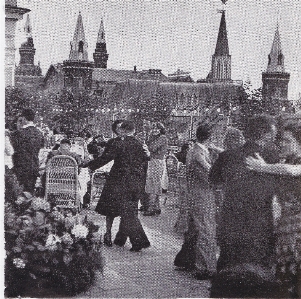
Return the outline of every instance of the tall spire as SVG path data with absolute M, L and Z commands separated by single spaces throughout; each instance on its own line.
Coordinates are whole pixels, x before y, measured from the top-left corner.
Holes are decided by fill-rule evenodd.
M 83 23 L 81 14 L 79 11 L 79 13 L 75 30 L 72 42 L 70 44 L 71 48 L 70 51 L 69 60 L 77 60 L 88 61 L 88 53 L 87 51 L 88 45 L 85 39 L 85 36 Z
M 32 29 L 29 15 L 28 14 L 25 22 L 24 29 L 24 30 L 26 37 L 26 41 L 22 43 L 19 49 L 20 56 L 20 60 L 19 65 L 15 70 L 16 80 L 18 80 L 17 76 L 41 76 L 41 69 L 39 65 L 38 66 L 34 65 L 34 58 L 36 50 L 34 47 L 34 44 L 32 36 Z
M 26 35 L 27 39 L 29 37 L 32 37 L 32 28 L 31 26 L 29 14 L 27 14 L 27 18 L 24 26 L 24 31 Z
M 287 107 L 288 101 L 288 86 L 290 78 L 290 73 L 285 72 L 284 63 L 284 56 L 282 52 L 278 23 L 277 25 L 271 50 L 268 56 L 268 64 L 266 72 L 262 72 L 262 97 L 267 106 L 267 111 L 272 114 L 277 114 L 281 111 L 282 107 Z
M 229 55 L 229 51 L 227 34 L 226 23 L 225 12 L 224 8 L 221 12 L 222 14 L 220 24 L 217 41 L 215 51 L 212 57 L 212 64 L 211 71 L 209 75 L 208 80 L 215 82 L 220 82 L 231 81 L 231 56 Z
M 105 35 L 103 19 L 101 19 L 100 27 L 99 29 L 96 46 L 95 51 L 93 54 L 95 68 L 107 68 L 107 64 L 108 56 L 109 56 L 107 52 L 106 46 Z
M 268 73 L 277 72 L 285 72 L 284 63 L 284 55 L 282 54 L 282 50 L 280 37 L 279 30 L 279 26 L 277 23 L 277 27 L 276 29 L 272 46 L 270 54 L 268 56 L 268 62 L 267 71 Z
M 218 56 L 229 55 L 229 51 L 227 34 L 226 25 L 225 12 L 226 11 L 222 10 L 222 15 L 220 23 L 219 31 L 214 55 Z
M 105 39 L 105 35 L 104 26 L 103 19 L 101 19 L 100 27 L 99 30 L 97 39 L 97 43 L 106 43 Z

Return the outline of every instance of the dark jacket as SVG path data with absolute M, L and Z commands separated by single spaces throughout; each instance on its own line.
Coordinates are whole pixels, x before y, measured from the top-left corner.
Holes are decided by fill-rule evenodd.
M 147 164 L 148 158 L 140 142 L 135 137 L 130 136 L 122 138 L 119 137 L 109 140 L 104 152 L 100 157 L 88 163 L 88 167 L 93 171 L 113 160 L 115 161 L 112 167 L 107 181 L 113 181 L 115 185 L 115 188 L 119 188 L 125 190 L 143 190 L 145 186 L 146 175 L 145 166 Z
M 44 147 L 44 138 L 43 133 L 33 126 L 28 126 L 30 127 L 23 128 L 13 133 L 11 139 L 12 144 L 14 148 L 14 153 L 13 158 L 14 168 L 16 172 L 22 173 L 30 175 L 38 176 L 39 170 L 39 159 L 38 157 L 40 149 Z
M 248 141 L 245 145 L 235 150 L 231 150 L 221 153 L 211 169 L 209 179 L 212 184 L 223 184 L 224 195 L 224 199 L 221 211 L 221 223 L 218 228 L 218 242 L 221 248 L 221 253 L 218 264 L 218 268 L 221 269 L 227 266 L 242 263 L 249 263 L 270 266 L 273 260 L 275 244 L 273 223 L 272 204 L 273 197 L 276 192 L 276 180 L 275 176 L 248 170 L 246 166 L 246 157 L 259 153 L 269 163 L 274 163 L 278 161 L 277 151 L 271 147 L 261 148 L 256 144 Z

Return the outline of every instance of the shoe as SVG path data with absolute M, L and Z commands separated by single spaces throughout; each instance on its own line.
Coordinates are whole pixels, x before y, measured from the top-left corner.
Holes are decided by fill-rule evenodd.
M 114 242 L 114 244 L 120 247 L 123 247 L 124 246 L 126 242 L 125 242 L 118 240 L 115 239 Z
M 109 246 L 107 247 L 112 247 L 112 244 L 111 235 L 107 233 L 105 233 L 104 238 L 104 242 L 103 240 L 104 245 Z
M 150 243 L 148 243 L 150 242 L 146 243 L 143 245 L 133 245 L 131 249 L 129 250 L 132 252 L 138 252 L 142 250 L 143 249 L 150 247 Z

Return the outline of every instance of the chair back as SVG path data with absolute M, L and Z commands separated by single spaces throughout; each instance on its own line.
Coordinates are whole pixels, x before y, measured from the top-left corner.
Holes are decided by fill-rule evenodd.
M 45 196 L 46 200 L 55 202 L 56 206 L 60 207 L 69 208 L 74 208 L 79 206 L 79 202 L 78 169 L 77 163 L 75 159 L 69 156 L 63 155 L 57 155 L 49 160 L 46 166 L 46 185 Z

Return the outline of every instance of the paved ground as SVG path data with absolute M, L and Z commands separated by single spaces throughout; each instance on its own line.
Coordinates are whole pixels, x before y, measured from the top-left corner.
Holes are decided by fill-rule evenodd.
M 168 197 L 166 205 L 162 207 L 162 214 L 159 216 L 148 217 L 140 216 L 144 228 L 152 246 L 137 253 L 128 251 L 131 247 L 129 240 L 123 249 L 114 245 L 111 248 L 103 247 L 103 253 L 106 263 L 103 275 L 99 274 L 94 285 L 85 293 L 79 295 L 78 298 L 184 298 L 209 297 L 209 281 L 197 281 L 191 274 L 182 271 L 178 271 L 174 269 L 173 263 L 175 256 L 180 249 L 182 244 L 182 236 L 173 233 L 173 227 L 177 216 L 176 199 L 173 197 Z M 104 217 L 96 215 L 94 212 L 89 212 L 88 216 L 97 219 L 105 232 L 105 226 Z M 113 224 L 113 237 L 118 229 L 119 219 Z

